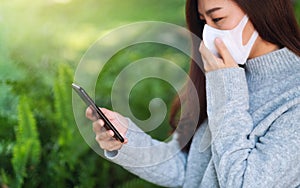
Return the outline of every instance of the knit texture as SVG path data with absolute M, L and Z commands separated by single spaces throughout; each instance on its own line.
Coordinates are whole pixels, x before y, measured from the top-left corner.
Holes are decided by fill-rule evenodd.
M 228 68 L 210 72 L 206 74 L 207 104 L 208 120 L 204 122 L 194 135 L 189 153 L 185 154 L 181 152 L 175 134 L 172 141 L 166 143 L 155 140 L 139 129 L 135 124 L 131 122 L 126 136 L 130 142 L 117 151 L 111 152 L 104 152 L 109 159 L 135 174 L 151 182 L 168 187 L 184 187 L 188 188 L 199 187 L 222 187 L 226 188 L 237 187 L 296 187 L 300 185 L 300 58 L 286 48 L 246 61 L 245 68 Z

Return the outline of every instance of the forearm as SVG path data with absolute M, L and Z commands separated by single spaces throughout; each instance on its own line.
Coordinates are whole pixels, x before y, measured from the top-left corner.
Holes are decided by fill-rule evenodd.
M 207 79 L 207 90 L 208 112 L 209 125 L 212 135 L 212 157 L 217 169 L 218 178 L 222 187 L 230 185 L 234 185 L 236 187 L 241 187 L 243 174 L 247 164 L 245 162 L 249 154 L 249 152 L 254 145 L 247 137 L 250 133 L 253 127 L 251 116 L 247 113 L 248 107 L 248 93 L 245 81 L 243 77 L 243 71 L 239 68 L 234 68 L 232 69 L 225 69 L 210 73 L 206 75 Z

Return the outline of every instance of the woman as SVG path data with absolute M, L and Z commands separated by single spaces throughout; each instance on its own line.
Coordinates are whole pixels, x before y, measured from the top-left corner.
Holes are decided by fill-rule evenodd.
M 138 129 L 131 121 L 114 112 L 104 109 L 105 113 L 113 122 L 126 139 L 124 145 L 112 138 L 113 132 L 103 129 L 103 121 L 94 119 L 90 109 L 87 109 L 87 117 L 94 121 L 93 128 L 100 147 L 106 150 L 106 156 L 114 162 L 121 164 L 128 170 L 149 181 L 163 186 L 174 187 L 295 187 L 300 186 L 300 44 L 300 32 L 293 11 L 291 0 L 187 0 L 186 7 L 186 16 L 189 30 L 205 41 L 200 44 L 197 40 L 193 40 L 194 60 L 203 59 L 203 72 L 193 60 L 190 69 L 190 76 L 196 86 L 199 96 L 200 113 L 198 127 L 190 143 L 169 159 L 157 164 L 140 167 L 134 167 L 136 163 L 147 160 L 144 156 L 163 158 L 169 147 L 177 146 L 184 140 L 185 130 L 189 129 L 188 124 L 177 130 L 176 137 L 170 143 L 161 145 L 156 152 L 146 151 L 142 154 L 129 149 L 126 145 L 147 147 L 159 143 L 142 132 L 135 133 L 132 129 Z M 176 126 L 176 115 L 180 108 L 179 101 L 175 100 L 170 121 L 172 125 Z M 199 149 L 204 141 L 211 144 L 203 149 Z M 187 109 L 186 115 L 191 116 L 193 111 L 192 107 Z M 209 137 L 205 133 L 208 127 L 210 131 Z M 187 96 L 187 103 L 193 104 Z

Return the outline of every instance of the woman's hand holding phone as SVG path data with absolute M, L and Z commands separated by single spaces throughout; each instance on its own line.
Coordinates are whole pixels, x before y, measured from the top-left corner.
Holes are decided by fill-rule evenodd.
M 86 111 L 86 117 L 92 121 L 93 121 L 93 131 L 95 132 L 96 136 L 96 140 L 101 148 L 108 151 L 119 150 L 122 146 L 122 145 L 127 143 L 128 142 L 127 138 L 124 138 L 124 142 L 122 143 L 114 138 L 114 133 L 112 130 L 108 130 L 104 127 L 105 123 L 102 119 L 97 119 L 97 118 L 94 114 L 92 109 L 89 106 Z M 109 110 L 104 108 L 101 108 L 101 110 L 109 120 L 112 123 L 122 136 L 125 136 L 128 129 L 128 120 L 124 117 L 118 113 Z

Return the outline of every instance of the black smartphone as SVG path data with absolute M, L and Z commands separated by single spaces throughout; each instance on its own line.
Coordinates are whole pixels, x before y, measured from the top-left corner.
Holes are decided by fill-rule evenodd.
M 121 135 L 113 125 L 104 114 L 91 98 L 89 96 L 83 88 L 73 83 L 72 82 L 72 87 L 81 98 L 86 104 L 87 106 L 91 107 L 98 119 L 102 119 L 105 123 L 104 127 L 108 130 L 112 130 L 114 133 L 114 137 L 118 140 L 123 143 L 124 142 L 124 138 Z

